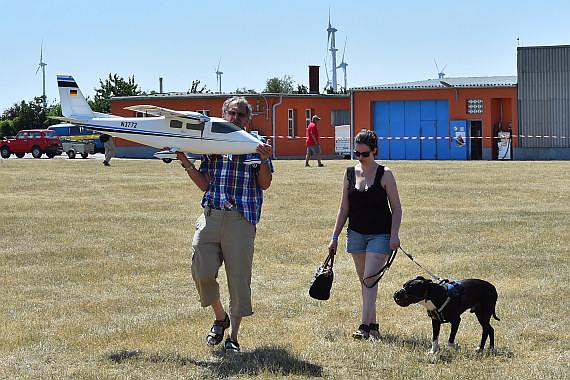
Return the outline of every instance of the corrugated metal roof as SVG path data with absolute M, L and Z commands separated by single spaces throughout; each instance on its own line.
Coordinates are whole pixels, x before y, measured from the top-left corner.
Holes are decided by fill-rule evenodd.
M 212 99 L 227 99 L 233 96 L 243 96 L 247 98 L 257 98 L 261 97 L 272 98 L 278 98 L 282 96 L 285 98 L 297 97 L 316 98 L 314 97 L 327 98 L 349 98 L 350 94 L 291 94 L 265 93 L 261 94 L 257 93 L 235 94 L 237 93 L 198 93 L 176 92 L 170 92 L 166 93 L 143 94 L 134 96 L 123 96 L 111 97 L 109 101 L 131 101 L 154 100 L 181 100 L 194 98 L 199 99 L 209 98 Z
M 349 89 L 353 91 L 394 90 L 401 89 L 436 89 L 450 87 L 464 88 L 479 87 L 517 87 L 517 76 L 487 76 L 485 77 L 445 77 L 441 79 L 429 79 L 421 81 L 409 82 L 403 83 L 385 84 L 372 86 L 356 87 Z

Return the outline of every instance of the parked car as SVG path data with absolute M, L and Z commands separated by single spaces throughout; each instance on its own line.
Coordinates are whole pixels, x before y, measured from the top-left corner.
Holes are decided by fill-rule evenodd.
M 62 141 L 90 141 L 94 143 L 95 147 L 95 153 L 104 153 L 104 145 L 102 141 L 100 141 L 100 133 L 95 131 L 90 130 L 84 127 L 81 127 L 66 123 L 59 124 L 48 127 L 49 130 L 55 131 Z
M 22 158 L 27 153 L 32 153 L 33 158 L 40 158 L 44 152 L 49 158 L 62 153 L 62 146 L 60 140 L 54 131 L 46 130 L 22 130 L 13 138 L 8 138 L 0 141 L 0 153 L 3 158 L 9 158 L 10 154 L 15 154 L 18 158 Z

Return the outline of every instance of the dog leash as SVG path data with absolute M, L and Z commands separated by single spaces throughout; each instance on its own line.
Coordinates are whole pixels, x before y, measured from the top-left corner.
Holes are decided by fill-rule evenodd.
M 394 260 L 396 256 L 397 250 L 393 251 L 391 251 L 390 255 L 385 265 L 375 274 L 371 276 L 364 278 L 362 282 L 364 286 L 368 288 L 372 288 L 373 287 L 378 283 L 385 273 L 389 268 Z M 378 276 L 379 274 L 379 276 L 371 285 L 367 285 L 365 281 L 371 278 Z
M 435 279 L 438 281 L 444 281 L 446 280 L 432 273 L 416 261 L 411 254 L 408 254 L 400 245 L 399 249 L 409 258 L 417 265 L 429 274 Z
M 385 273 L 389 268 L 394 260 L 396 256 L 397 250 L 392 251 L 385 265 L 375 274 L 367 277 L 363 279 L 363 285 L 368 288 L 372 288 L 378 283 Z M 411 254 L 408 254 L 400 245 L 399 249 L 409 258 L 417 265 L 423 269 L 435 279 L 440 282 L 443 282 L 447 280 L 432 273 L 416 261 Z M 379 276 L 371 285 L 367 285 L 365 281 L 371 278 Z

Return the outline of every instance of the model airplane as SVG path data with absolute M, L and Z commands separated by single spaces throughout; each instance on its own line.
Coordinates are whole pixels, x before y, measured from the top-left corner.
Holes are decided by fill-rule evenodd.
M 155 157 L 162 158 L 166 163 L 176 158 L 176 152 L 199 154 L 253 154 L 247 164 L 257 164 L 261 161 L 255 151 L 261 140 L 222 118 L 210 117 L 192 111 L 177 111 L 151 105 L 137 105 L 124 108 L 133 111 L 156 116 L 157 117 L 123 117 L 93 112 L 72 76 L 58 75 L 57 78 L 63 117 L 51 117 L 57 119 L 116 137 L 161 149 L 165 147 L 172 148 L 155 153 Z

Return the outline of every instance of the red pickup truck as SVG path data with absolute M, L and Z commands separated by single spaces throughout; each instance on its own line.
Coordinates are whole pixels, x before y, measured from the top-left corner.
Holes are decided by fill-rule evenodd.
M 56 133 L 50 130 L 21 130 L 16 136 L 15 138 L 9 138 L 0 140 L 0 153 L 2 158 L 8 158 L 13 152 L 18 158 L 22 158 L 27 153 L 31 152 L 34 158 L 40 158 L 44 152 L 50 158 L 62 153 L 62 147 L 61 142 Z

